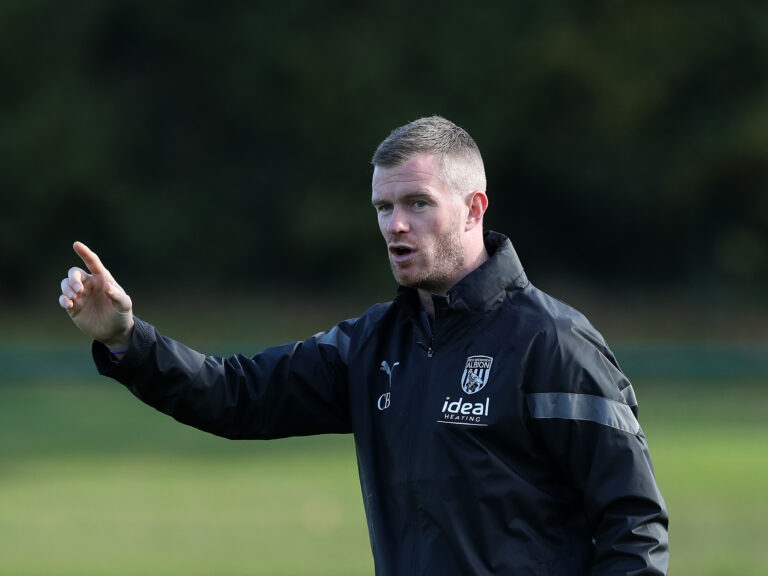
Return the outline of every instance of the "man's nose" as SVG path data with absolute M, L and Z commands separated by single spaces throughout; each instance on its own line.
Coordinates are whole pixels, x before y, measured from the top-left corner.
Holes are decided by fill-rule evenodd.
M 408 220 L 404 210 L 396 206 L 393 210 L 391 215 L 387 224 L 387 231 L 391 234 L 398 234 L 406 232 L 409 230 Z

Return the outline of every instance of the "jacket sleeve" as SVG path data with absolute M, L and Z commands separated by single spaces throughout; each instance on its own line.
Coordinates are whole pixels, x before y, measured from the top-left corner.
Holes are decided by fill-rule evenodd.
M 204 355 L 178 342 L 159 334 L 153 326 L 136 318 L 130 349 L 117 363 L 103 345 L 94 342 L 93 355 L 99 372 L 120 382 L 142 401 L 183 423 L 217 435 L 233 439 L 265 439 L 326 433 L 346 433 L 351 431 L 347 384 L 347 360 L 350 336 L 354 321 L 346 321 L 305 341 L 269 348 L 252 357 L 237 355 L 226 358 Z
M 543 339 L 544 343 L 535 354 L 530 389 L 526 401 L 535 434 L 552 456 L 554 463 L 581 499 L 587 525 L 591 531 L 594 546 L 591 575 L 664 575 L 668 568 L 668 516 L 665 503 L 657 486 L 647 442 L 637 418 L 637 405 L 632 387 L 599 334 L 585 321 L 565 322 Z

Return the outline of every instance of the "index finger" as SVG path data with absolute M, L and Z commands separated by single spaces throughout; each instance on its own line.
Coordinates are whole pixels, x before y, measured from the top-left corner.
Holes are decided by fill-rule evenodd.
M 84 244 L 78 241 L 73 244 L 74 250 L 83 261 L 86 266 L 92 274 L 108 274 L 108 272 L 97 255 Z

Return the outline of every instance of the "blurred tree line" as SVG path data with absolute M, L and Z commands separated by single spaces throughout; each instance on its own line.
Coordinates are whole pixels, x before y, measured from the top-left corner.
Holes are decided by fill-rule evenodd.
M 768 285 L 768 11 L 763 3 L 579 2 L 439 2 L 253 2 L 153 1 L 61 2 L 50 0 L 9 0 L 0 4 L 0 185 L 2 192 L 0 290 L 7 301 L 55 291 L 68 266 L 75 264 L 70 242 L 80 238 L 98 251 L 125 285 L 192 287 L 202 290 L 294 287 L 308 291 L 392 289 L 392 282 L 370 202 L 371 153 L 392 128 L 421 116 L 440 113 L 466 128 L 476 139 L 486 159 L 491 203 L 487 226 L 510 234 L 531 277 L 561 275 L 614 288 L 671 286 L 686 289 Z

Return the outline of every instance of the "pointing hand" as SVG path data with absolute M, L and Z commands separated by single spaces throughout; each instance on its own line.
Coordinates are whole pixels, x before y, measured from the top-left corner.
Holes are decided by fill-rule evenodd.
M 73 248 L 83 261 L 89 272 L 77 267 L 70 268 L 67 278 L 61 281 L 61 295 L 59 299 L 60 306 L 65 309 L 75 324 L 86 334 L 92 338 L 103 343 L 112 350 L 124 350 L 128 348 L 131 333 L 134 324 L 131 299 L 104 266 L 97 255 L 81 242 L 75 242 Z

